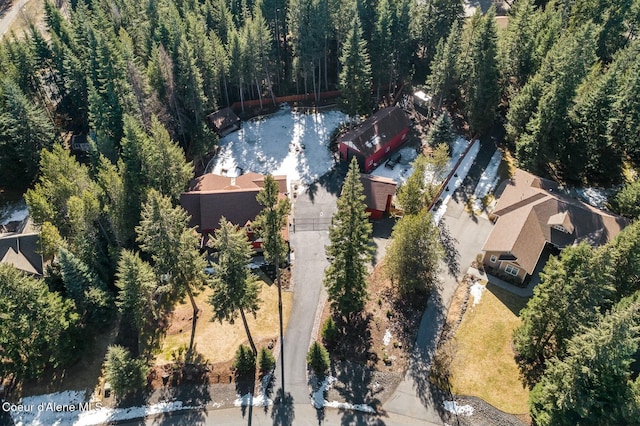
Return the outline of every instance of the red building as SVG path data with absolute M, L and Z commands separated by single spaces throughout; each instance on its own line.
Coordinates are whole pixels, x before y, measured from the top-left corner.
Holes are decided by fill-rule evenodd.
M 351 162 L 352 157 L 356 157 L 362 171 L 368 173 L 380 164 L 403 143 L 407 140 L 410 122 L 403 110 L 397 107 L 389 107 L 375 113 L 365 121 L 357 128 L 338 138 L 340 157 L 343 161 Z
M 385 213 L 389 213 L 391 208 L 392 199 L 396 192 L 397 183 L 393 180 L 388 178 L 364 174 L 361 174 L 360 178 L 363 185 L 364 193 L 365 197 L 366 211 L 370 213 L 370 218 L 376 220 L 381 219 Z

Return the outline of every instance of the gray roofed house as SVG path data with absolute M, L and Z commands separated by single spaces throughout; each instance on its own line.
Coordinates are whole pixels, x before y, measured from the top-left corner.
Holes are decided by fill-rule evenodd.
M 0 233 L 0 263 L 4 263 L 9 264 L 24 272 L 37 276 L 42 276 L 44 269 L 43 257 L 38 252 L 38 248 L 39 234 L 33 230 L 30 220 L 30 218 L 26 218 L 21 226 L 16 232 Z

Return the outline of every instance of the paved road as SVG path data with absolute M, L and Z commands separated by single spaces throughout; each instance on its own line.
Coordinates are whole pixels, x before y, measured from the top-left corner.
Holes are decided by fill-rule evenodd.
M 432 359 L 436 349 L 439 336 L 449 306 L 459 280 L 479 252 L 491 229 L 492 223 L 483 218 L 473 218 L 464 211 L 464 204 L 461 197 L 452 197 L 443 220 L 455 241 L 455 246 L 459 254 L 460 272 L 454 276 L 443 266 L 441 270 L 442 287 L 440 291 L 430 299 L 422 318 L 411 363 L 404 379 L 390 398 L 382 407 L 388 412 L 405 415 L 436 424 L 444 424 L 442 418 L 446 415 L 442 407 L 442 401 L 448 396 L 439 394 L 438 390 L 432 386 L 428 380 Z
M 285 426 L 289 425 L 314 426 L 322 425 L 333 426 L 337 425 L 404 426 L 427 426 L 438 425 L 442 423 L 430 423 L 401 414 L 389 413 L 377 416 L 356 412 L 334 409 L 316 410 L 309 404 L 294 404 L 290 405 L 277 405 L 265 411 L 262 407 L 256 407 L 249 411 L 248 407 L 243 415 L 240 408 L 221 409 L 208 411 L 197 411 L 177 412 L 158 415 L 142 420 L 137 420 L 129 422 L 119 422 L 118 425 L 123 426 L 143 425 L 148 426 L 213 426 L 242 425 L 280 425 Z
M 26 4 L 29 0 L 17 0 L 13 5 L 7 12 L 7 13 L 0 17 L 0 38 L 2 38 L 9 29 L 13 21 L 17 18 L 20 11 Z
M 322 284 L 325 268 L 329 265 L 323 248 L 330 243 L 326 224 L 323 230 L 298 230 L 290 233 L 290 240 L 295 256 L 293 272 L 294 294 L 293 306 L 284 338 L 285 390 L 290 393 L 295 403 L 306 403 L 310 401 L 306 372 L 306 354 L 308 350 L 319 305 L 326 298 Z M 299 195 L 294 203 L 293 214 L 296 219 L 318 219 L 316 229 L 334 214 L 336 207 L 336 195 L 329 192 L 321 186 L 317 186 L 311 192 L 307 191 Z M 279 392 L 281 380 L 280 360 L 278 359 L 276 373 L 276 392 Z

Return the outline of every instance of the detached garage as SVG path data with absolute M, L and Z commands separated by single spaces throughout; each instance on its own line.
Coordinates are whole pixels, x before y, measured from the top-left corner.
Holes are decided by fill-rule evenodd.
M 351 162 L 352 157 L 356 157 L 362 171 L 368 173 L 379 165 L 396 149 L 407 140 L 410 122 L 403 110 L 397 107 L 389 107 L 375 113 L 365 121 L 357 128 L 338 138 L 340 157 L 343 161 Z

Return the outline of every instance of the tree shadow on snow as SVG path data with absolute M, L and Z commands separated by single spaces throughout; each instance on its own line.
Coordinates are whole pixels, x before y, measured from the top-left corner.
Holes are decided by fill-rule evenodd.
M 342 186 L 348 170 L 348 165 L 344 162 L 339 162 L 334 165 L 334 167 L 320 177 L 314 182 L 307 187 L 307 192 L 311 201 L 313 202 L 320 187 L 324 188 L 328 193 L 340 196 Z

